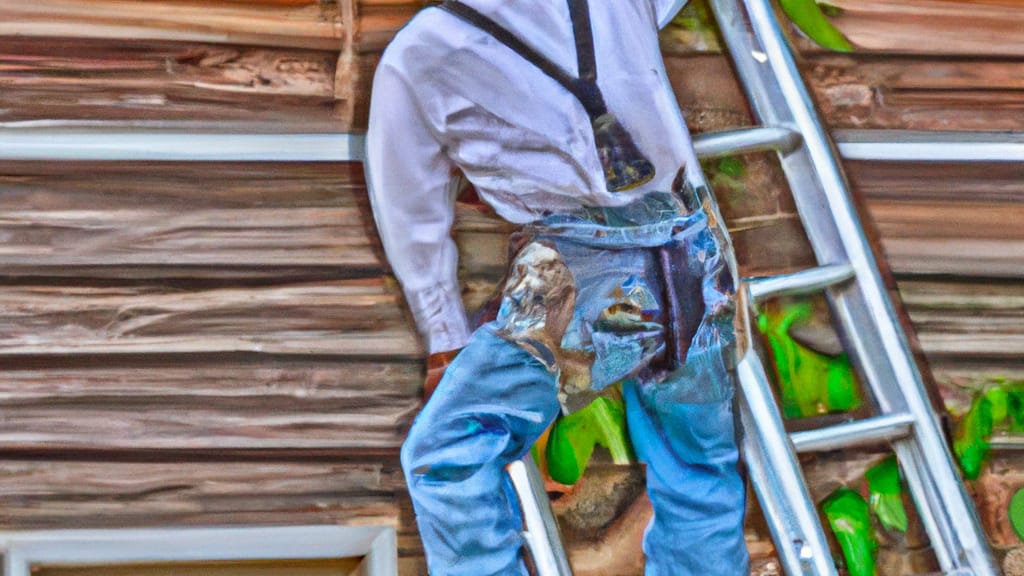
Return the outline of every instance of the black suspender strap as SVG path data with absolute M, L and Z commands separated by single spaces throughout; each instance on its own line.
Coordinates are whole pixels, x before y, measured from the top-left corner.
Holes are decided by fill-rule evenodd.
M 597 76 L 596 59 L 592 28 L 589 9 L 588 0 L 568 0 L 569 7 L 575 43 L 578 66 L 578 78 L 596 83 Z
M 496 22 L 473 8 L 456 0 L 445 0 L 440 7 L 476 27 L 486 32 L 521 56 L 564 87 L 578 99 L 593 120 L 607 113 L 607 107 L 596 81 L 597 76 L 596 63 L 588 4 L 586 0 L 569 0 L 580 78 L 573 78 L 549 59 L 532 48 Z
M 439 7 L 487 33 L 531 63 L 574 95 L 589 115 L 594 133 L 595 148 L 603 169 L 608 190 L 614 192 L 629 190 L 650 181 L 655 176 L 655 166 L 646 159 L 622 124 L 609 112 L 597 82 L 597 69 L 588 0 L 567 0 L 571 18 L 576 49 L 579 78 L 573 78 L 546 57 L 527 45 L 508 30 L 473 8 L 456 0 L 445 0 Z

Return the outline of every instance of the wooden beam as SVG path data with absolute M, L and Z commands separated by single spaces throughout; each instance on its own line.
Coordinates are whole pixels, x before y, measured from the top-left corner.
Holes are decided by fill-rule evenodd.
M 48 354 L 179 354 L 248 353 L 414 358 L 420 353 L 418 342 L 402 315 L 397 297 L 380 279 L 248 287 L 222 287 L 184 291 L 160 285 L 86 286 L 19 285 L 6 287 L 0 294 L 0 357 Z
M 117 359 L 95 355 L 87 358 L 52 357 L 5 361 L 0 374 L 0 408 L 6 415 L 0 425 L 0 451 L 74 452 L 83 450 L 112 452 L 139 451 L 215 452 L 246 451 L 260 454 L 319 451 L 338 454 L 354 450 L 397 450 L 420 403 L 421 366 L 418 361 L 348 359 L 344 361 L 279 359 L 249 360 L 187 356 Z
M 0 123 L 20 123 L 56 120 L 123 123 L 127 121 L 192 122 L 210 129 L 228 122 L 243 124 L 237 128 L 253 132 L 270 131 L 341 132 L 353 129 L 335 114 L 334 79 L 338 50 L 318 50 L 272 47 L 229 46 L 197 43 L 156 41 L 133 38 L 127 50 L 125 40 L 18 37 L 0 37 Z
M 70 275 L 76 270 L 80 276 L 118 276 L 117 268 L 135 268 L 144 276 L 153 276 L 155 268 L 166 266 L 169 275 L 192 278 L 233 276 L 246 269 L 248 277 L 280 278 L 275 269 L 309 268 L 308 272 L 331 270 L 334 277 L 379 275 L 383 270 L 359 164 L 331 164 L 135 163 L 129 166 L 119 163 L 4 163 L 0 165 L 0 211 L 0 232 L 6 240 L 0 252 L 0 275 Z
M 1024 46 L 1020 41 L 1020 32 L 1024 27 L 1024 16 L 1019 3 L 1012 0 L 993 0 L 984 2 L 957 0 L 834 0 L 829 2 L 841 10 L 839 15 L 830 19 L 860 50 L 880 52 L 947 54 L 1002 57 L 1024 55 Z
M 166 0 L 156 2 L 140 0 L 43 0 L 27 3 L 16 0 L 0 0 L 0 36 L 32 36 L 78 38 L 99 38 L 129 40 L 166 40 L 338 50 L 346 33 L 333 4 L 312 0 L 264 0 L 253 3 L 240 3 L 227 0 L 204 1 Z
M 973 360 L 986 361 L 991 365 L 1003 363 L 1016 364 L 1024 353 L 1024 283 L 1018 280 L 1004 283 L 930 282 L 901 282 L 901 292 L 925 351 L 932 358 L 956 359 L 965 363 Z
M 969 59 L 936 55 L 876 54 L 864 51 L 846 55 L 816 53 L 807 55 L 803 62 L 804 73 L 831 128 L 992 131 L 1024 131 L 1024 114 L 1020 113 L 1024 95 L 1024 62 L 1013 58 Z
M 119 528 L 177 525 L 304 524 L 336 523 L 395 526 L 400 512 L 392 494 L 403 486 L 395 459 L 378 459 L 374 461 L 324 462 L 168 462 L 150 461 L 128 462 L 108 461 L 100 462 L 49 460 L 22 461 L 6 459 L 0 462 L 0 475 L 5 479 L 0 501 L 5 513 L 0 517 L 0 529 Z

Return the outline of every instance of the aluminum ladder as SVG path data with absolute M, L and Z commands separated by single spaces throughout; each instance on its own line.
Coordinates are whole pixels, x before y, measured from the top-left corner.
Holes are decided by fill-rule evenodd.
M 769 0 L 711 0 L 712 8 L 759 127 L 701 135 L 694 143 L 701 158 L 771 151 L 777 152 L 818 264 L 816 268 L 783 276 L 749 279 L 741 283 L 741 295 L 752 305 L 771 297 L 824 292 L 829 301 L 839 333 L 872 398 L 876 416 L 795 434 L 787 434 L 763 364 L 753 346 L 748 306 L 739 306 L 740 313 L 747 313 L 747 335 L 737 370 L 741 391 L 738 414 L 744 431 L 742 446 L 750 478 L 769 525 L 784 571 L 789 575 L 837 575 L 817 510 L 804 480 L 797 454 L 889 442 L 894 450 L 943 574 L 950 576 L 994 576 L 999 574 L 977 515 L 961 481 L 894 308 L 889 299 L 876 262 L 853 203 L 834 146 L 817 113 Z M 526 540 L 540 576 L 571 576 L 571 572 L 537 468 L 528 458 L 509 469 L 524 511 Z M 711 195 L 705 182 L 692 182 L 700 195 Z

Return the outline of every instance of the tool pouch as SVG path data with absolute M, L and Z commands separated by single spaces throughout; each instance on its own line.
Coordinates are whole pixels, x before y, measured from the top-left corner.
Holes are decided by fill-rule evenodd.
M 608 190 L 612 192 L 627 191 L 649 182 L 655 176 L 655 167 L 642 153 L 636 145 L 631 136 L 613 114 L 605 113 L 593 119 L 592 124 L 598 156 L 602 165 Z

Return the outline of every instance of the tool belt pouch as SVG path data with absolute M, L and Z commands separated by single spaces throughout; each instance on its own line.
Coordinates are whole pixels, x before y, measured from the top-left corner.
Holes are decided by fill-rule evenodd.
M 655 167 L 639 150 L 631 136 L 613 114 L 606 113 L 592 119 L 593 134 L 598 156 L 602 165 L 608 190 L 612 192 L 626 191 L 642 185 L 652 180 L 655 175 Z

